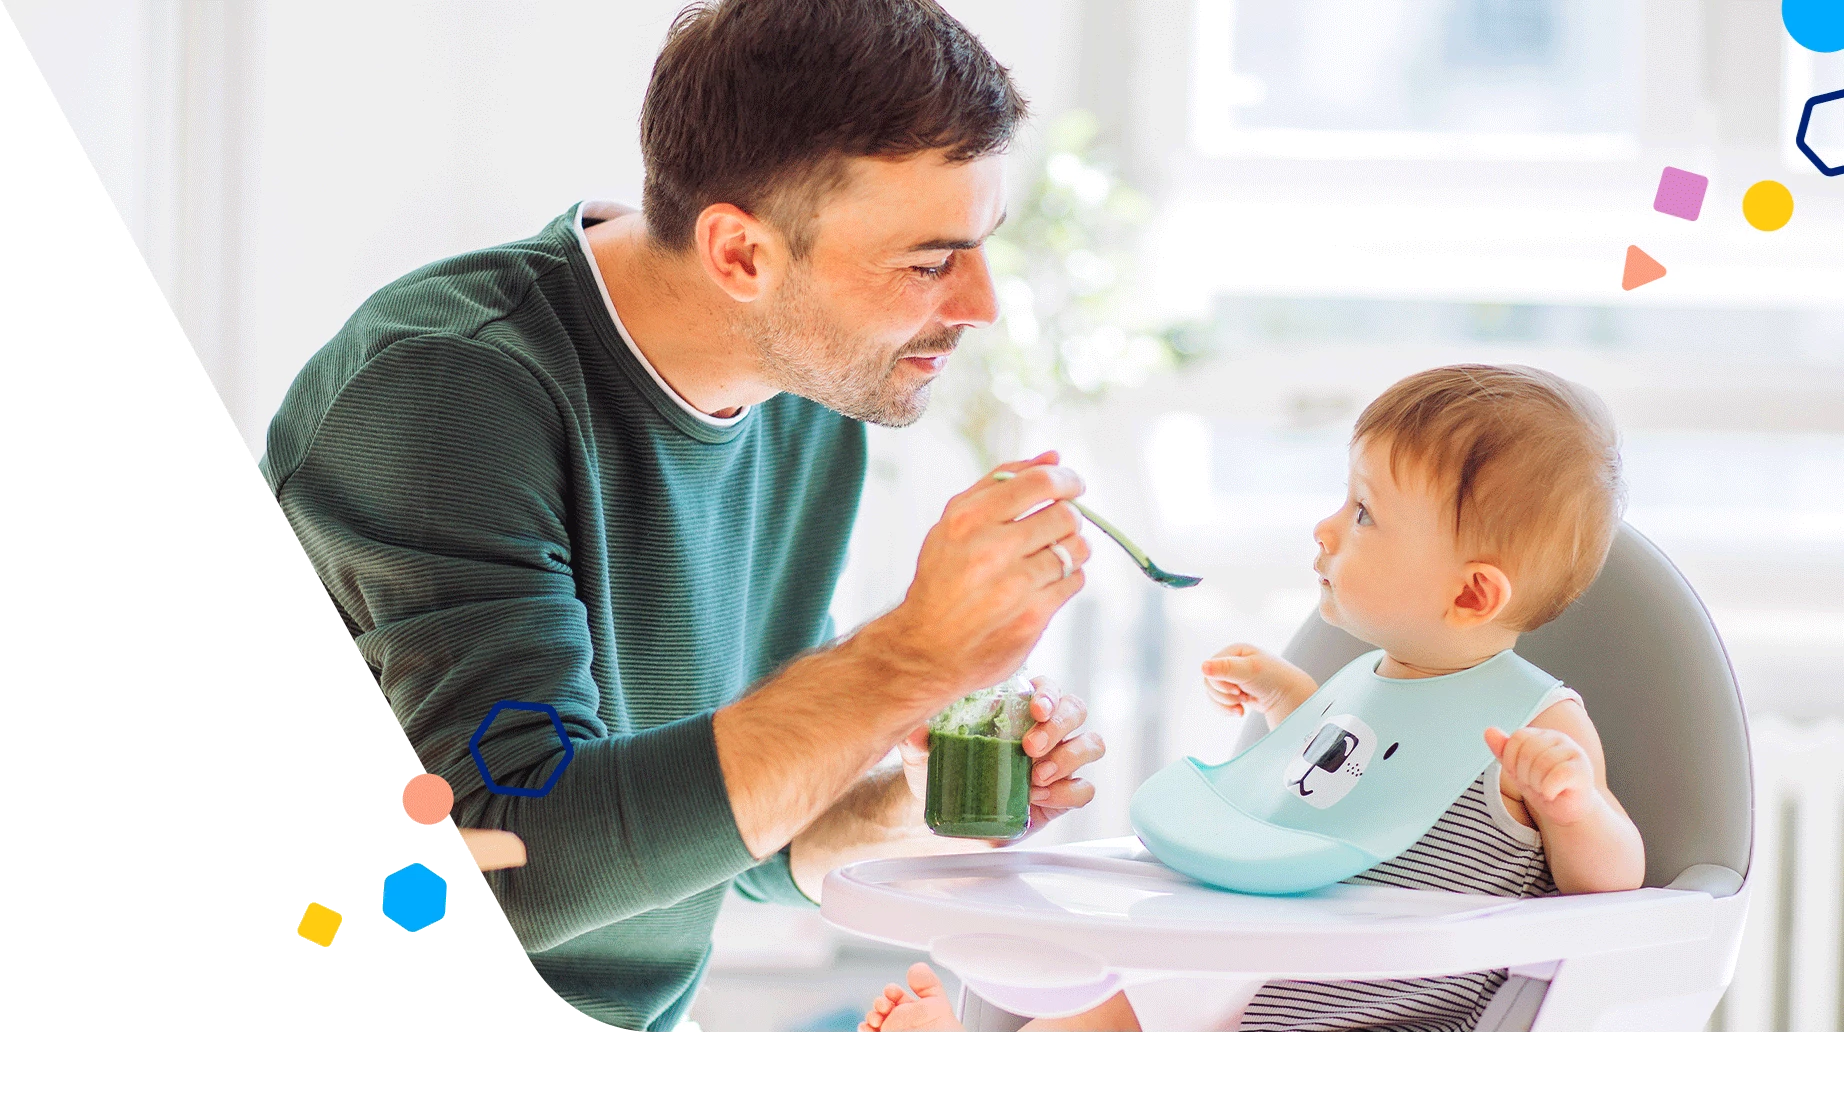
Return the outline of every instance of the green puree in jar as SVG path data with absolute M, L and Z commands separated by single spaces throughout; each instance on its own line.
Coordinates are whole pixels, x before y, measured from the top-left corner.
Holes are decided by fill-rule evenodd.
M 953 837 L 1004 839 L 1021 834 L 1028 824 L 1031 762 L 1021 741 L 936 731 L 931 731 L 924 819 L 936 834 Z
M 964 696 L 931 720 L 925 819 L 934 833 L 954 837 L 1008 839 L 1025 831 L 1029 821 L 1031 759 L 1025 755 L 1021 739 L 1033 722 L 1028 708 L 1034 688 L 1019 676 L 1003 684 Z

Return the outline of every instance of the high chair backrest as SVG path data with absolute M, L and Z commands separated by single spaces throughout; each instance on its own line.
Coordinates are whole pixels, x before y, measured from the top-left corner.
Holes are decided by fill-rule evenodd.
M 1520 639 L 1518 653 L 1578 691 L 1604 742 L 1610 788 L 1635 821 L 1646 843 L 1646 886 L 1667 887 L 1696 865 L 1720 867 L 1695 872 L 1685 881 L 1725 896 L 1746 876 L 1751 852 L 1753 795 L 1748 736 L 1740 697 L 1721 640 L 1695 592 L 1661 551 L 1631 526 L 1623 524 L 1597 582 L 1558 619 Z M 1283 654 L 1322 682 L 1370 646 L 1323 622 L 1316 613 L 1295 634 Z M 1267 731 L 1257 718 L 1241 738 L 1244 747 Z

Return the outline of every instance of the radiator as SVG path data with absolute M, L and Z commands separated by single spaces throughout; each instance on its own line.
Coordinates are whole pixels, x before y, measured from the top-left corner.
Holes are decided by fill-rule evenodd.
M 1733 982 L 1711 1020 L 1711 1029 L 1737 1031 L 1832 1031 L 1844 1029 L 1844 720 L 1830 719 L 1807 726 L 1766 715 L 1749 722 L 1755 767 L 1756 807 L 1751 876 L 1752 900 Z

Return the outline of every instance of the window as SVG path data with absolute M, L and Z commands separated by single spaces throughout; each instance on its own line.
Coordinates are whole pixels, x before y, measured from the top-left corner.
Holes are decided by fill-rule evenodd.
M 1594 160 L 1633 157 L 1639 110 L 1639 7 L 1631 0 L 1304 0 L 1280 5 L 1219 0 L 1198 5 L 1192 141 L 1201 154 L 1302 158 L 1474 158 Z

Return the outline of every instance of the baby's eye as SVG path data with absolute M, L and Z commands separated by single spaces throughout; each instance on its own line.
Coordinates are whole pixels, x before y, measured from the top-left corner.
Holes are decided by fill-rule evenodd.
M 1369 525 L 1374 523 L 1369 510 L 1363 503 L 1359 502 L 1356 507 L 1356 524 L 1361 525 Z

